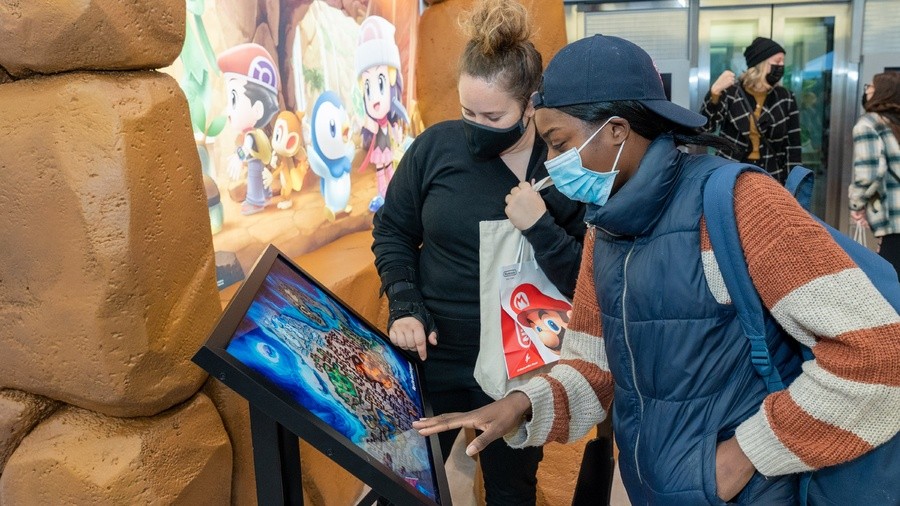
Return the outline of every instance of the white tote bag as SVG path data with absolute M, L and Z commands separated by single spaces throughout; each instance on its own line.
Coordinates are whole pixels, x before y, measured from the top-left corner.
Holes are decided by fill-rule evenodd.
M 865 227 L 859 222 L 856 222 L 854 230 L 853 239 L 858 243 L 867 248 L 867 235 Z
M 502 398 L 511 389 L 522 385 L 535 375 L 545 371 L 556 361 L 570 314 L 571 304 L 548 279 L 538 266 L 531 246 L 509 220 L 480 222 L 480 293 L 481 325 L 480 348 L 475 367 L 475 377 L 482 389 L 494 399 Z

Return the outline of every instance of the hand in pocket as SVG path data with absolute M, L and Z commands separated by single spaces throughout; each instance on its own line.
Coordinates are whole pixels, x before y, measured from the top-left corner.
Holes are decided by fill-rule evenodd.
M 716 483 L 717 495 L 726 502 L 731 500 L 741 492 L 753 476 L 755 469 L 753 465 L 741 449 L 735 437 L 733 437 L 718 444 L 716 452 Z

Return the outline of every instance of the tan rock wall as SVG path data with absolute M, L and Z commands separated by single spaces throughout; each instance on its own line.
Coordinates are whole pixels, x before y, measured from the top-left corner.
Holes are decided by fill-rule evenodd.
M 1 385 L 35 393 L 114 416 L 153 415 L 195 394 L 206 376 L 189 361 L 220 313 L 215 284 L 214 262 L 206 201 L 184 97 L 173 78 L 157 72 L 75 73 L 21 80 L 0 86 L 0 135 L 4 148 L 0 150 L 0 224 L 0 265 L 4 266 L 0 295 Z
M 161 68 L 170 64 L 180 54 L 185 32 L 185 0 L 93 0 L 71 1 L 47 0 L 12 0 L 0 3 L 0 65 L 16 78 L 36 74 L 49 74 L 75 70 L 129 70 Z
M 255 473 L 252 446 L 252 437 L 249 422 L 249 408 L 246 400 L 217 380 L 210 377 L 205 384 L 202 391 L 215 405 L 232 445 L 232 458 L 233 464 L 230 482 L 231 494 L 231 504 L 243 506 L 252 506 L 257 504 L 256 494 Z
M 38 396 L 15 390 L 3 389 L 0 393 L 0 475 L 10 456 L 24 438 L 38 423 L 51 414 L 59 407 L 60 403 L 44 397 Z
M 476 0 L 448 0 L 429 6 L 424 12 L 419 22 L 418 47 L 416 57 L 416 90 L 419 108 L 426 127 L 441 121 L 460 118 L 461 114 L 456 85 L 459 58 L 465 46 L 466 40 L 459 28 L 458 20 L 475 5 Z M 554 54 L 567 43 L 563 5 L 562 0 L 521 0 L 528 10 L 535 30 L 533 42 L 542 55 L 544 67 Z
M 220 505 L 229 503 L 232 466 L 231 446 L 219 416 L 208 397 L 200 393 L 189 401 L 157 416 L 127 419 L 110 417 L 73 407 L 63 408 L 33 430 L 24 440 L 9 460 L 0 479 L 0 504 L 27 506 L 55 504 L 103 505 L 150 504 L 186 505 Z

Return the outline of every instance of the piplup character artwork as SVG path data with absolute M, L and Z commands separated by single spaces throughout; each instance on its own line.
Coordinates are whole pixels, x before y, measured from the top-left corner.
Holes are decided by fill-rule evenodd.
M 326 217 L 331 221 L 335 220 L 340 212 L 348 213 L 352 210 L 349 201 L 351 194 L 351 162 L 355 147 L 350 140 L 348 116 L 343 104 L 337 94 L 331 91 L 326 91 L 319 96 L 313 108 L 311 116 L 311 137 L 310 148 L 307 152 L 311 170 L 322 179 L 320 188 L 325 204 Z

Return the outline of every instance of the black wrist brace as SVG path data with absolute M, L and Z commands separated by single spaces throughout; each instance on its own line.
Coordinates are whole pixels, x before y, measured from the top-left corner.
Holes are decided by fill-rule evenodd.
M 436 330 L 434 320 L 425 306 L 423 299 L 415 283 L 416 279 L 415 271 L 410 268 L 398 268 L 386 272 L 381 276 L 382 280 L 381 294 L 387 294 L 389 302 L 389 310 L 388 331 L 396 320 L 405 317 L 412 316 L 421 322 L 424 326 L 426 335 Z

